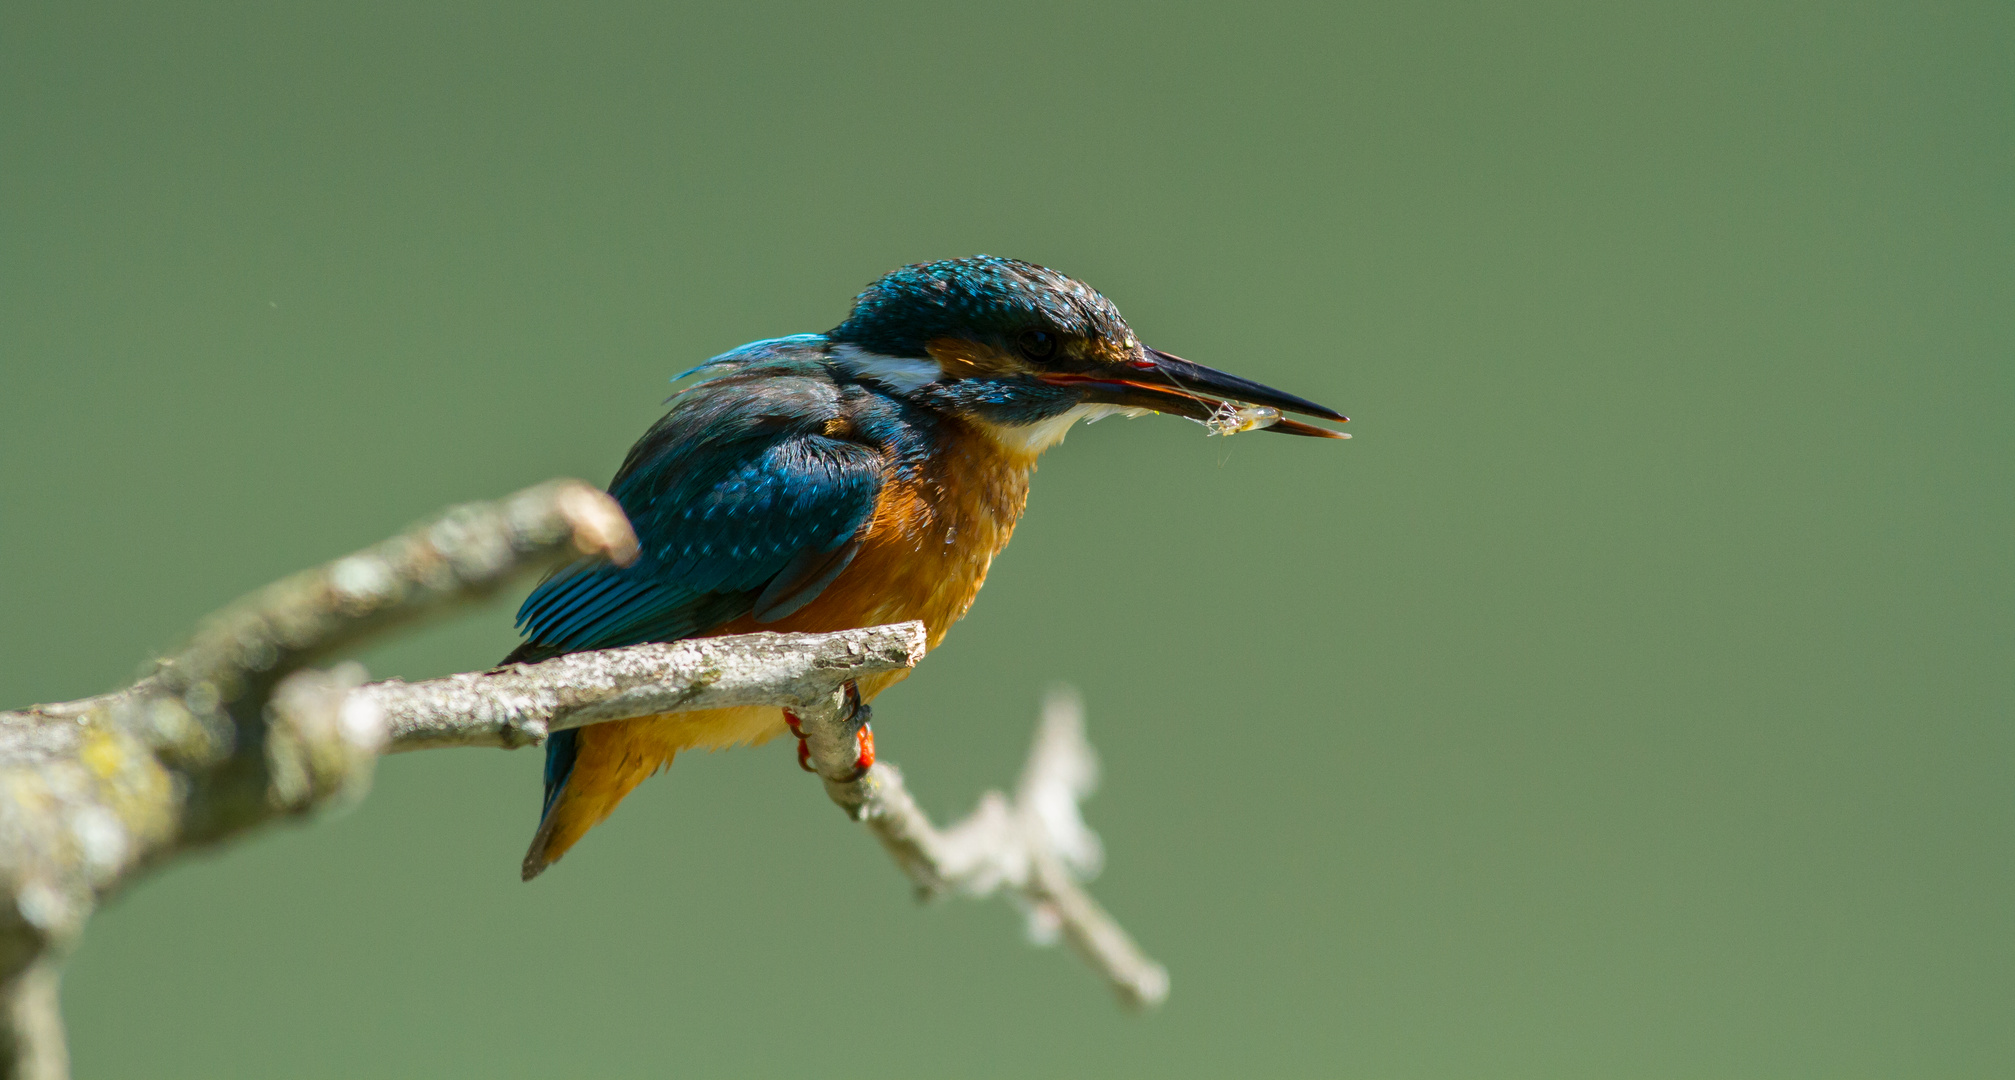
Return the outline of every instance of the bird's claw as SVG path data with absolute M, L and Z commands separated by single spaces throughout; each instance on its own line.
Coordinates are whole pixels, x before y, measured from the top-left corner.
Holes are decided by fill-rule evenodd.
M 875 762 L 875 750 L 873 734 L 870 726 L 871 708 L 862 701 L 857 685 L 849 680 L 842 687 L 849 708 L 848 719 L 856 724 L 854 732 L 855 759 L 853 772 L 839 782 L 852 783 L 864 778 Z M 783 713 L 785 722 L 794 737 L 798 739 L 797 758 L 800 768 L 808 772 L 819 772 L 813 762 L 802 722 L 796 714 L 786 708 Z
M 864 717 L 855 734 L 856 758 L 854 771 L 847 779 L 847 783 L 856 782 L 864 778 L 875 763 L 875 750 L 873 733 L 867 721 Z

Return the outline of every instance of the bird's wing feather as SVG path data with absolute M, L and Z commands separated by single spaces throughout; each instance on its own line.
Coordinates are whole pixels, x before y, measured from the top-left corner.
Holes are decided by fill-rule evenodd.
M 610 488 L 639 534 L 641 557 L 629 568 L 591 561 L 565 568 L 532 591 L 517 618 L 530 646 L 513 657 L 523 659 L 691 636 L 754 611 L 773 619 L 810 601 L 845 567 L 855 535 L 873 512 L 886 464 L 877 448 L 824 434 L 825 422 L 838 414 L 832 386 L 810 379 L 770 378 L 757 381 L 696 386 L 636 448 Z

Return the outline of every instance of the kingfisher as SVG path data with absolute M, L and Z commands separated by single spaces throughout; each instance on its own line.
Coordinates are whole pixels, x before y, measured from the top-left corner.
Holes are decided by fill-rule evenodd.
M 1310 401 L 1145 346 L 1107 297 L 1063 273 L 1021 260 L 981 256 L 908 265 L 879 278 L 856 298 L 845 321 L 829 332 L 756 340 L 677 376 L 668 411 L 633 445 L 608 488 L 634 525 L 641 553 L 630 566 L 587 560 L 559 569 L 528 595 L 516 618 L 525 641 L 502 662 L 529 662 L 578 651 L 759 631 L 829 632 L 920 619 L 932 650 L 970 606 L 1023 511 L 1036 459 L 1077 421 L 1157 412 L 1197 420 L 1220 434 L 1252 430 L 1342 439 L 1342 432 L 1284 417 L 1288 411 L 1339 422 L 1346 416 Z M 687 750 L 762 743 L 796 728 L 795 717 L 776 707 L 742 707 L 613 721 L 554 733 L 546 743 L 543 811 L 521 871 L 528 881 L 558 859 L 642 781 Z M 856 766 L 863 773 L 874 761 L 866 704 L 907 670 L 863 678 L 848 688 L 858 725 Z

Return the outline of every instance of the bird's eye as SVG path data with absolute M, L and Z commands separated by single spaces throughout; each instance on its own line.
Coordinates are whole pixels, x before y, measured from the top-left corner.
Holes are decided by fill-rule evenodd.
M 1019 335 L 1017 343 L 1024 356 L 1031 360 L 1038 361 L 1047 360 L 1055 354 L 1057 347 L 1057 340 L 1053 334 L 1039 330 L 1028 330 Z

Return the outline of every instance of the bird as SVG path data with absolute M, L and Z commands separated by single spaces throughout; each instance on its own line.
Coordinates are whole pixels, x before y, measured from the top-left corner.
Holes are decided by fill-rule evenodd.
M 846 319 L 831 331 L 759 340 L 730 350 L 676 377 L 667 412 L 632 446 L 608 488 L 635 528 L 640 555 L 627 566 L 587 559 L 558 569 L 531 592 L 516 615 L 523 641 L 502 664 L 533 662 L 572 652 L 758 631 L 824 632 L 921 620 L 930 651 L 968 610 L 1024 510 L 1036 458 L 1077 423 L 1111 415 L 1169 414 L 1205 423 L 1217 434 L 1254 429 L 1330 439 L 1348 435 L 1281 415 L 1287 411 L 1341 423 L 1347 416 L 1314 402 L 1147 347 L 1109 299 L 1077 279 L 1034 263 L 983 255 L 908 265 L 881 276 L 855 298 Z M 641 782 L 687 750 L 759 744 L 797 728 L 780 707 L 743 707 L 614 721 L 556 732 L 547 741 L 540 820 L 521 869 L 527 882 L 559 859 Z M 862 678 L 848 687 L 858 723 L 857 776 L 874 764 L 867 703 L 908 671 Z

